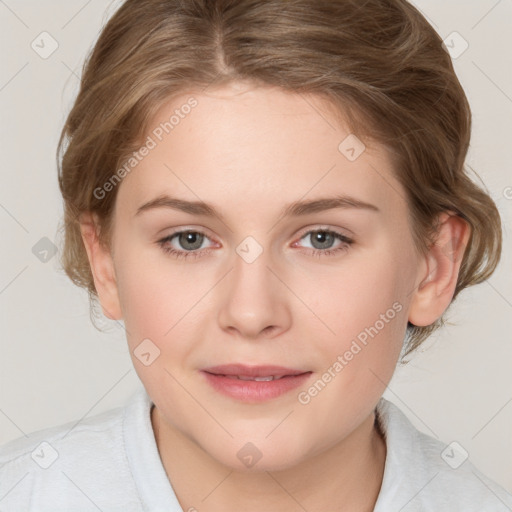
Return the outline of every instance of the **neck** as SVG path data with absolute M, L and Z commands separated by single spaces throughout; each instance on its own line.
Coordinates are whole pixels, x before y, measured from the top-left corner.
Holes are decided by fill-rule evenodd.
M 386 455 L 385 442 L 375 422 L 374 412 L 346 438 L 331 448 L 288 469 L 279 471 L 241 472 L 219 463 L 193 441 L 163 420 L 158 410 L 153 406 L 151 416 L 155 438 L 165 470 L 183 510 L 199 510 L 203 512 L 227 512 L 243 510 L 247 512 L 265 510 L 270 512 L 294 509 L 311 511 L 324 510 L 372 512 L 381 487 Z

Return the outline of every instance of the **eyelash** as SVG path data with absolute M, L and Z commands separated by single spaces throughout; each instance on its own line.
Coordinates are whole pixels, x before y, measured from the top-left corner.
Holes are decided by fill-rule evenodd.
M 193 233 L 202 235 L 207 238 L 209 238 L 205 233 L 195 230 L 182 230 L 171 234 L 157 242 L 164 252 L 165 253 L 177 259 L 192 257 L 196 258 L 210 253 L 212 249 L 188 251 L 179 251 L 167 245 L 174 237 L 183 233 Z M 348 250 L 353 243 L 353 240 L 338 232 L 328 229 L 314 229 L 306 232 L 298 239 L 301 240 L 308 235 L 321 232 L 322 233 L 327 233 L 332 235 L 343 243 L 341 246 L 335 249 L 327 249 L 323 250 L 317 249 L 309 249 L 308 251 L 311 255 L 319 257 L 328 256 L 326 257 L 333 256 Z

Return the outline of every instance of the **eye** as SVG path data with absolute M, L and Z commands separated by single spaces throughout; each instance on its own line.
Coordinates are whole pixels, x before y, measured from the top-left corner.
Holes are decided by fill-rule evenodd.
M 327 229 L 308 230 L 300 239 L 310 237 L 313 245 L 313 249 L 310 253 L 316 256 L 333 256 L 345 251 L 347 251 L 354 241 L 339 232 Z M 332 250 L 332 245 L 337 239 L 341 244 Z
M 197 257 L 205 253 L 209 253 L 210 249 L 199 251 L 204 240 L 209 238 L 205 234 L 199 231 L 191 230 L 185 230 L 176 232 L 158 241 L 158 243 L 166 254 L 169 254 L 177 258 Z M 178 244 L 186 250 L 178 250 L 172 246 L 171 241 L 176 238 Z
M 211 253 L 211 248 L 200 250 L 205 240 L 210 238 L 205 233 L 195 230 L 182 230 L 171 234 L 162 239 L 157 242 L 164 252 L 176 258 L 199 257 Z M 317 229 L 308 231 L 301 236 L 300 240 L 310 237 L 314 247 L 308 252 L 315 256 L 333 256 L 348 250 L 352 244 L 353 240 L 338 232 L 328 229 Z M 333 250 L 332 246 L 337 239 L 341 244 Z M 179 247 L 178 248 L 172 243 L 175 238 Z M 296 243 L 292 244 L 295 248 Z

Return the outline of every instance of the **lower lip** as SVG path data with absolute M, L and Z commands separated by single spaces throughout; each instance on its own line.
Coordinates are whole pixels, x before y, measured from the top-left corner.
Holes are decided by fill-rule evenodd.
M 209 384 L 220 393 L 241 401 L 255 403 L 267 401 L 282 395 L 302 385 L 308 380 L 312 373 L 310 372 L 294 376 L 286 376 L 280 379 L 269 381 L 249 381 L 231 378 L 221 375 L 216 375 L 203 371 Z

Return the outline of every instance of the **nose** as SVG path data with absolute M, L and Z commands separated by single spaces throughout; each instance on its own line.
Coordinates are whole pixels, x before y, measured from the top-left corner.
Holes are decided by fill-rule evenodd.
M 274 336 L 288 329 L 291 322 L 291 316 L 288 302 L 290 293 L 285 285 L 283 277 L 279 275 L 279 269 L 271 260 L 269 252 L 263 251 L 254 259 L 245 256 L 243 252 L 235 255 L 231 272 L 226 276 L 225 283 L 220 289 L 218 320 L 221 328 L 234 334 L 241 338 L 254 340 Z

